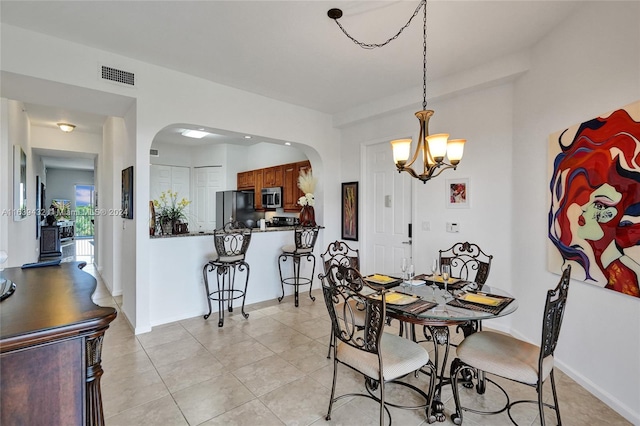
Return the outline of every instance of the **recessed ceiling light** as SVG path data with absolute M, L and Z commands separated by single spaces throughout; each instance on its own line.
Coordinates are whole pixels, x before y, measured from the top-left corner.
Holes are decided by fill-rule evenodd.
M 57 125 L 60 129 L 62 131 L 68 133 L 72 132 L 75 128 L 76 126 L 72 124 L 66 123 L 57 123 Z
M 289 142 L 285 142 L 286 147 L 287 146 L 290 146 L 292 144 Z
M 181 133 L 182 135 L 187 137 L 200 139 L 209 134 L 208 132 L 200 130 L 196 130 L 189 129 L 185 130 Z
M 251 136 L 249 135 L 245 135 L 244 138 L 247 139 L 251 139 Z

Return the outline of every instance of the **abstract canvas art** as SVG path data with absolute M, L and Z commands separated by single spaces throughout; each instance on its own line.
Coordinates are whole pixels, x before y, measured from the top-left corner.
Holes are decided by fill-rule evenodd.
M 559 273 L 565 264 L 572 264 L 572 278 L 577 279 L 631 296 L 640 298 L 639 280 L 640 274 L 640 101 L 552 134 L 549 138 L 549 165 L 548 264 L 550 272 Z

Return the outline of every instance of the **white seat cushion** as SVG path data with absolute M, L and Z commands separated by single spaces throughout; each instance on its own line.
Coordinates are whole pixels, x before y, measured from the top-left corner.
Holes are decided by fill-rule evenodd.
M 408 339 L 389 333 L 383 333 L 381 340 L 381 346 L 380 351 L 383 361 L 383 379 L 386 381 L 392 380 L 417 370 L 428 363 L 429 359 L 429 355 L 427 350 L 418 344 Z M 337 349 L 337 358 L 342 362 L 351 366 L 367 376 L 377 380 L 379 376 L 378 372 L 379 368 L 378 358 L 376 354 L 366 352 L 355 348 L 343 342 L 339 342 Z
M 230 256 L 218 256 L 216 253 L 211 261 L 212 262 L 220 262 L 231 263 L 239 261 L 244 260 L 245 255 L 243 254 L 236 255 Z
M 464 338 L 457 348 L 457 357 L 464 363 L 476 368 L 499 376 L 533 385 L 538 382 L 538 360 L 540 351 L 539 347 L 530 343 L 517 339 L 512 336 L 489 331 L 481 331 Z M 549 356 L 543 362 L 542 381 L 546 379 L 551 371 L 554 363 L 553 356 Z
M 357 300 L 350 299 L 348 303 L 351 307 L 351 312 L 353 312 L 353 322 L 355 326 L 360 327 L 364 327 L 366 313 L 362 304 L 358 304 Z M 339 304 L 335 305 L 336 313 L 339 319 L 343 319 L 343 308 L 344 302 Z M 349 310 L 347 310 L 347 315 L 350 315 Z
M 287 254 L 304 253 L 309 253 L 313 251 L 313 248 L 303 248 L 296 250 L 296 246 L 294 245 L 286 245 L 282 247 L 282 249 L 283 253 Z

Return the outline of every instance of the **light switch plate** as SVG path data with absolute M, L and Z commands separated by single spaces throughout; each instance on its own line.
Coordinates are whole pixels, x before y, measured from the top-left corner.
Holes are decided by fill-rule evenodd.
M 447 222 L 446 227 L 446 231 L 450 233 L 459 233 L 459 225 L 460 224 L 456 223 Z
M 384 201 L 385 207 L 389 208 L 390 206 L 391 208 L 391 203 L 392 203 L 391 199 L 391 195 L 386 195 Z

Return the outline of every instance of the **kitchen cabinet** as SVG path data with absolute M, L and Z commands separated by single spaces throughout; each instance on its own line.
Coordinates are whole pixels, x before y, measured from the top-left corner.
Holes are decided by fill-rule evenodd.
M 272 187 L 283 187 L 283 165 L 278 165 L 280 166 L 276 166 L 263 169 L 263 187 L 267 188 Z
M 302 208 L 297 204 L 298 199 L 304 195 L 298 187 L 298 176 L 303 171 L 311 171 L 311 163 L 307 160 L 299 162 L 286 164 L 255 170 L 237 173 L 238 185 L 237 190 L 253 189 L 255 192 L 255 206 L 256 210 L 261 211 L 265 210 L 262 204 L 261 192 L 262 188 L 275 187 L 283 187 L 283 207 L 284 211 L 297 212 Z
M 253 189 L 255 185 L 255 170 L 248 171 L 237 173 L 237 190 Z

